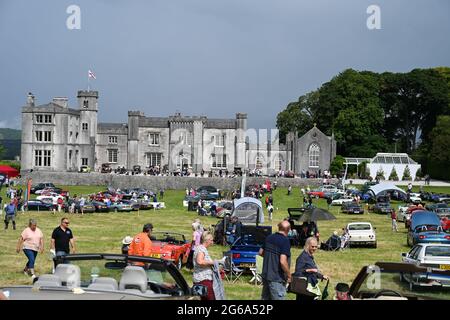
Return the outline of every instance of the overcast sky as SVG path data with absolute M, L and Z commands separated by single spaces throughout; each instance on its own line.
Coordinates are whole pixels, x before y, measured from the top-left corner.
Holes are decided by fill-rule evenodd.
M 98 79 L 91 81 L 91 88 L 99 91 L 99 121 L 104 122 L 127 122 L 127 110 L 142 110 L 149 116 L 168 116 L 178 111 L 185 115 L 205 115 L 211 118 L 234 118 L 236 112 L 248 112 L 249 127 L 262 128 L 275 128 L 276 115 L 290 102 L 321 85 L 346 68 L 361 70 L 404 72 L 416 68 L 450 66 L 450 1 L 446 0 L 165 0 L 69 0 L 0 0 L 0 127 L 21 128 L 21 106 L 25 105 L 27 92 L 34 92 L 38 104 L 48 103 L 54 96 L 68 96 L 72 107 L 76 107 L 76 91 L 87 88 L 88 69 L 93 71 Z M 81 8 L 81 30 L 69 30 L 66 25 L 68 6 L 75 4 Z M 365 11 L 373 3 L 381 8 L 381 30 L 369 30 L 366 22 L 370 15 Z

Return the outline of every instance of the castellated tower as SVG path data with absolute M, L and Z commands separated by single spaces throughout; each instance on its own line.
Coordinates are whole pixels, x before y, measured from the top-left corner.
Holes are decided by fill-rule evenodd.
M 240 167 L 243 170 L 247 169 L 246 156 L 246 141 L 247 119 L 247 113 L 237 113 L 236 116 L 237 125 L 236 142 L 236 167 Z
M 98 96 L 98 91 L 78 91 L 77 97 L 78 101 L 78 106 L 80 110 L 79 127 L 79 143 L 80 151 L 79 157 L 81 165 L 88 165 L 93 170 L 98 167 L 96 154 L 95 152 L 97 129 Z

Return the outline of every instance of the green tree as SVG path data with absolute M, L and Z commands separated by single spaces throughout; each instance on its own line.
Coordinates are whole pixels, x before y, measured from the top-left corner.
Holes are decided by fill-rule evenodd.
M 344 169 L 344 165 L 345 159 L 344 157 L 340 155 L 336 155 L 336 156 L 333 160 L 330 165 L 330 171 L 332 175 L 336 175 L 337 176 L 341 174 L 341 173 Z
M 383 74 L 381 78 L 380 95 L 380 102 L 385 114 L 384 136 L 387 138 L 389 143 L 399 141 L 399 150 L 409 153 L 416 149 L 419 138 L 426 143 L 428 142 L 428 135 L 435 124 L 437 116 L 446 111 L 448 107 L 448 86 L 446 80 L 436 70 L 430 69 L 415 69 L 408 73 L 400 73 L 396 74 L 388 73 Z
M 5 155 L 6 150 L 3 145 L 0 144 L 0 160 L 3 159 L 4 153 Z
M 408 164 L 405 168 L 405 171 L 404 169 L 402 180 L 411 180 L 411 176 L 409 166 L 408 168 Z
M 449 180 L 450 178 L 450 169 L 449 171 L 450 163 L 450 116 L 439 116 L 436 125 L 433 129 L 430 135 L 431 152 L 429 154 L 429 173 L 434 177 Z
M 311 129 L 313 125 L 312 116 L 311 105 L 317 102 L 317 97 L 318 93 L 314 91 L 312 92 L 300 97 L 298 101 L 289 103 L 287 107 L 281 112 L 277 116 L 277 127 L 280 132 L 280 142 L 284 143 L 286 140 L 286 135 L 290 132 L 297 132 L 299 136 L 304 134 Z
M 399 180 L 395 167 L 393 167 L 391 172 L 389 176 L 389 180 L 399 181 L 397 180 Z

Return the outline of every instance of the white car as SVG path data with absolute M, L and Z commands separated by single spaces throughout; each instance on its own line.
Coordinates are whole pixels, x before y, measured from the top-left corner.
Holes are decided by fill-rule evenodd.
M 408 210 L 409 206 L 401 206 L 403 207 L 399 207 L 397 213 L 397 221 L 400 222 L 405 222 L 409 217 Z
M 63 196 L 59 195 L 53 196 L 46 195 L 43 195 L 36 197 L 36 200 L 39 200 L 43 202 L 51 203 L 55 203 L 60 198 L 64 200 L 65 198 Z
M 377 243 L 376 237 L 375 230 L 369 222 L 355 222 L 347 224 L 347 229 L 349 236 L 349 246 L 360 245 L 369 245 L 376 249 Z
M 409 198 L 411 203 L 416 204 L 416 205 L 421 203 L 423 202 L 421 198 L 420 197 L 420 193 L 410 193 L 410 197 Z
M 331 203 L 332 206 L 340 206 L 344 203 L 348 202 L 352 202 L 354 199 L 353 197 L 349 196 L 344 196 L 344 197 L 337 199 L 333 200 Z
M 407 253 L 402 253 L 402 257 L 403 262 L 413 264 L 419 266 L 435 268 L 435 269 L 450 270 L 450 244 L 438 244 L 421 243 L 416 245 Z
M 450 270 L 450 244 L 441 244 L 437 243 L 435 244 L 422 243 L 416 245 L 407 253 L 402 253 L 402 259 L 404 263 L 413 264 L 417 266 L 425 267 L 437 270 Z M 400 279 L 406 281 L 413 285 L 422 286 L 439 286 L 450 287 L 450 277 L 436 274 L 432 279 L 417 275 L 412 277 L 408 274 L 403 274 Z

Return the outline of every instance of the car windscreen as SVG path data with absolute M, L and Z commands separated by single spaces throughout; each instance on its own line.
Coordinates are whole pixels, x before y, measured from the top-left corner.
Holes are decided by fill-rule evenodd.
M 439 299 L 450 300 L 450 277 L 431 272 L 427 273 L 391 272 L 381 271 L 375 267 L 374 271 L 369 272 L 358 291 L 354 296 L 358 298 L 375 298 L 376 295 L 381 293 L 382 296 L 392 296 L 397 297 L 401 296 L 414 299 Z M 382 291 L 386 292 L 383 295 Z M 389 290 L 389 292 L 383 290 Z
M 450 246 L 427 246 L 425 252 L 425 256 L 440 257 L 450 257 Z
M 372 227 L 368 224 L 353 224 L 355 225 L 350 225 L 348 228 L 348 230 L 358 231 L 359 230 L 370 230 L 371 228 Z
M 416 227 L 415 230 L 416 233 L 427 232 L 433 231 L 435 232 L 439 232 L 443 231 L 441 226 L 439 225 L 420 225 Z
M 183 235 L 181 234 L 172 233 L 160 232 L 154 232 L 153 234 L 152 232 L 151 240 L 153 241 L 157 241 L 166 242 L 174 244 L 183 244 L 185 243 L 185 239 Z

